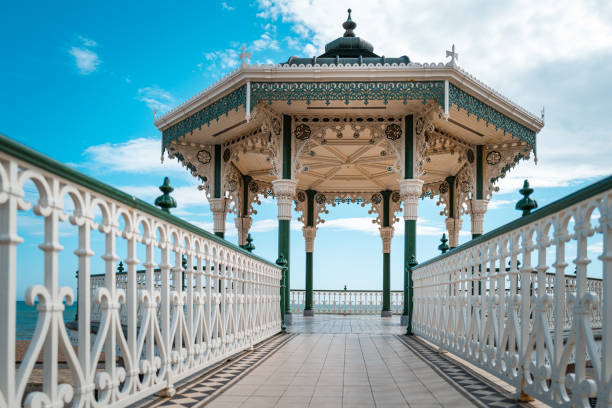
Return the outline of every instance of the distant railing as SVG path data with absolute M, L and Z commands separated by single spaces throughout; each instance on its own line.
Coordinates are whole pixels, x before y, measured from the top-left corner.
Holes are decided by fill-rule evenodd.
M 75 171 L 0 135 L 0 406 L 64 407 L 125 406 L 157 392 L 172 396 L 176 382 L 194 374 L 280 331 L 280 268 L 157 208 Z M 32 271 L 17 269 L 17 256 L 22 250 L 18 217 L 33 206 L 33 213 L 26 214 L 42 219 L 40 230 L 44 278 L 25 292 L 26 303 L 37 306 L 38 322 L 22 362 L 16 362 L 16 280 Z M 78 345 L 76 350 L 71 346 L 62 314 L 65 304 L 71 304 L 75 297 L 70 287 L 60 286 L 60 271 L 72 270 L 78 263 Z M 60 265 L 60 224 L 74 230 L 79 238 L 73 262 Z M 90 294 L 91 259 L 96 255 L 104 260 L 104 286 Z M 116 264 L 120 245 L 125 249 L 127 273 L 117 288 Z M 92 335 L 92 305 L 98 306 L 99 329 Z M 65 357 L 67 376 L 59 376 L 58 357 L 60 349 Z M 33 377 L 43 377 L 40 390 L 25 392 Z M 145 254 L 143 279 L 137 278 L 138 254 Z M 32 201 L 26 199 L 24 184 L 32 182 L 36 194 Z M 94 240 L 103 243 L 104 251 L 95 253 L 91 247 Z M 171 284 L 184 280 L 187 286 Z M 186 267 L 181 266 L 183 255 L 186 259 Z M 120 313 L 125 313 L 124 327 Z M 36 363 L 41 354 L 42 364 Z
M 525 399 L 532 396 L 552 406 L 588 407 L 596 398 L 598 407 L 612 407 L 612 176 L 469 242 L 443 255 L 418 265 L 412 273 L 414 286 L 412 328 L 414 333 L 515 386 L 518 395 Z M 595 259 L 600 259 L 603 280 L 587 279 L 587 266 Z M 575 265 L 575 277 L 566 277 L 566 273 L 571 262 Z
M 382 298 L 383 292 L 380 290 L 313 290 L 313 310 L 315 314 L 380 314 L 382 310 Z M 305 290 L 296 289 L 290 291 L 291 295 L 290 304 L 292 313 L 303 313 L 305 302 Z M 403 311 L 403 291 L 391 291 L 390 295 L 391 301 L 391 310 L 393 314 L 401 314 Z

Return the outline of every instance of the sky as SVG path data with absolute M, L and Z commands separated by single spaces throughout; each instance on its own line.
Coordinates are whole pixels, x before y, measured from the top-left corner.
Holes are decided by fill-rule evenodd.
M 611 149 L 612 127 L 607 100 L 612 89 L 612 4 L 608 1 L 439 1 L 432 3 L 409 1 L 275 0 L 236 1 L 219 2 L 204 1 L 164 2 L 11 2 L 4 5 L 0 36 L 0 133 L 142 199 L 153 203 L 164 175 L 170 177 L 178 207 L 172 213 L 211 231 L 213 218 L 204 194 L 197 189 L 198 182 L 173 160 L 160 161 L 161 134 L 153 125 L 154 113 L 163 114 L 237 68 L 242 44 L 252 53 L 251 63 L 280 63 L 293 55 L 307 57 L 321 54 L 325 44 L 341 35 L 347 8 L 352 7 L 357 35 L 373 43 L 376 54 L 390 56 L 408 55 L 414 62 L 445 62 L 445 51 L 455 44 L 460 67 L 537 116 L 544 107 L 546 125 L 537 137 L 538 162 L 523 162 L 498 183 L 500 189 L 491 202 L 485 220 L 485 232 L 519 217 L 514 208 L 522 181 L 527 178 L 535 189 L 533 196 L 541 207 L 612 173 Z M 330 208 L 314 242 L 314 289 L 380 289 L 382 285 L 382 242 L 368 209 L 354 204 Z M 42 281 L 42 221 L 30 212 L 20 216 L 20 235 L 26 239 L 19 249 L 18 298 L 22 298 L 26 287 Z M 417 257 L 420 262 L 435 256 L 445 222 L 434 200 L 422 201 L 419 210 Z M 264 200 L 255 217 L 252 231 L 257 254 L 269 260 L 276 260 L 277 239 L 275 202 Z M 74 286 L 76 230 L 68 224 L 61 227 L 60 284 Z M 299 224 L 293 221 L 291 239 L 291 288 L 304 288 L 304 243 Z M 392 289 L 399 290 L 403 284 L 403 223 L 397 224 L 392 247 Z M 93 238 L 93 269 L 102 273 L 102 241 L 100 236 Z M 233 219 L 227 218 L 227 240 L 237 242 Z M 460 242 L 469 240 L 470 219 L 465 216 Z M 125 259 L 125 244 L 118 243 L 118 254 Z M 601 247 L 595 242 L 590 248 L 594 251 Z

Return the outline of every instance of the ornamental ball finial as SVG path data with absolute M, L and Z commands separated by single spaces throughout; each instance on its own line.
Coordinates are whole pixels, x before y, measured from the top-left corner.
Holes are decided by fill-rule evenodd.
M 443 233 L 441 240 L 440 238 L 441 243 L 438 247 L 442 254 L 446 253 L 450 248 L 447 244 L 448 240 L 446 237 L 445 233 Z
M 256 248 L 254 244 L 253 243 L 253 239 L 250 233 L 248 233 L 246 240 L 247 243 L 246 244 L 244 247 L 244 249 L 250 252 L 251 252 Z
M 175 199 L 169 195 L 174 189 L 170 184 L 169 178 L 165 176 L 163 183 L 159 188 L 163 194 L 155 199 L 155 205 L 161 208 L 161 210 L 170 213 L 170 208 L 176 208 L 177 204 Z
M 281 253 L 276 261 L 276 264 L 282 268 L 286 268 L 287 264 L 287 263 L 286 259 L 282 253 Z
M 526 216 L 530 214 L 532 210 L 536 209 L 538 206 L 537 202 L 533 199 L 528 197 L 533 193 L 534 189 L 530 187 L 528 180 L 525 180 L 524 183 L 523 188 L 519 190 L 520 194 L 524 197 L 518 201 L 515 207 L 515 209 L 522 211 L 522 216 Z
M 357 25 L 356 23 L 352 21 L 351 16 L 352 9 L 348 9 L 348 17 L 346 21 L 342 24 L 342 26 L 345 30 L 344 37 L 355 37 L 355 35 L 353 31 L 356 27 Z
M 412 254 L 408 261 L 406 263 L 406 267 L 410 269 L 413 269 L 416 265 L 417 267 L 418 263 L 414 254 Z

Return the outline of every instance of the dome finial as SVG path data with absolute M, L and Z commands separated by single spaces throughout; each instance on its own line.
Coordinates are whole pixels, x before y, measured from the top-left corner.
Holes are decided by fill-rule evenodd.
M 346 30 L 343 36 L 346 37 L 355 37 L 355 35 L 353 31 L 356 27 L 357 26 L 355 22 L 353 22 L 351 18 L 351 13 L 352 11 L 349 7 L 348 12 L 348 17 L 346 21 L 342 24 L 342 27 Z

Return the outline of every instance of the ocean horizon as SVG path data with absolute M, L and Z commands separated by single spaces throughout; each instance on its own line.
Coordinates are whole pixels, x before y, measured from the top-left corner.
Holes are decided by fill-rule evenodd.
M 25 301 L 16 301 L 16 340 L 31 340 L 35 331 L 38 318 L 38 312 L 36 308 L 36 304 L 30 307 Z M 65 322 L 73 321 L 77 312 L 77 303 L 76 301 L 71 305 L 65 305 L 65 309 L 63 313 Z

